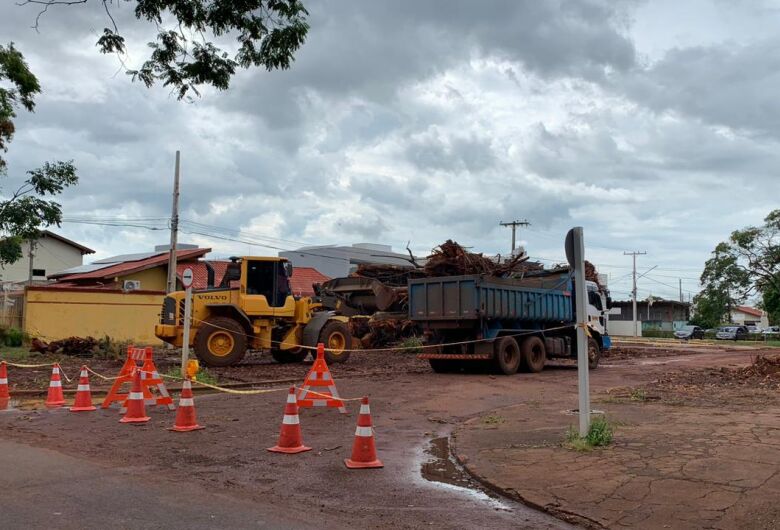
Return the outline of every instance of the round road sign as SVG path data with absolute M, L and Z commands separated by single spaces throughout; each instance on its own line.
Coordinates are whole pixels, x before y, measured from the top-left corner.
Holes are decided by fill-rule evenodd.
M 193 270 L 190 268 L 186 268 L 182 274 L 182 283 L 185 288 L 191 288 L 193 281 Z

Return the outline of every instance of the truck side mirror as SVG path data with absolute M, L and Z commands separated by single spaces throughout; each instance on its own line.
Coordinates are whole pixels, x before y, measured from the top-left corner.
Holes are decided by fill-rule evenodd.
M 612 309 L 613 305 L 612 297 L 608 296 L 606 298 L 606 305 L 607 310 L 608 310 Z
M 293 276 L 293 266 L 291 262 L 287 261 L 288 262 L 284 262 L 284 266 L 287 277 L 290 278 Z

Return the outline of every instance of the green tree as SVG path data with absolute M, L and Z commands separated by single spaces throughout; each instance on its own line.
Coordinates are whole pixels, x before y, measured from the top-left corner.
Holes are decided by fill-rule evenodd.
M 727 295 L 723 292 L 711 287 L 707 287 L 693 297 L 693 315 L 690 320 L 691 324 L 700 326 L 706 329 L 717 327 L 721 323 L 728 320 L 728 304 Z
M 720 243 L 716 247 L 711 256 L 706 262 L 700 280 L 704 288 L 700 301 L 705 311 L 711 318 L 718 317 L 718 322 L 726 321 L 731 322 L 731 309 L 743 302 L 746 297 L 750 284 L 749 273 L 740 265 L 738 256 L 728 243 Z M 700 309 L 695 305 L 695 311 Z
M 4 195 L 0 202 L 0 231 L 4 235 L 0 242 L 0 265 L 13 263 L 22 257 L 21 244 L 23 240 L 36 238 L 41 228 L 60 224 L 62 215 L 60 203 L 45 197 L 59 195 L 66 187 L 76 184 L 78 179 L 73 162 L 46 162 L 42 167 L 27 172 L 27 176 L 13 193 Z M 21 53 L 11 43 L 6 47 L 0 45 L 0 153 L 6 152 L 15 132 L 14 120 L 19 105 L 31 113 L 34 109 L 34 98 L 41 90 L 38 80 L 29 69 Z M 7 161 L 0 155 L 0 176 L 7 178 Z
M 300 0 L 94 0 L 25 0 L 18 5 L 34 4 L 41 7 L 35 22 L 36 29 L 43 15 L 52 7 L 88 5 L 105 12 L 107 25 L 96 44 L 102 53 L 124 56 L 126 52 L 126 43 L 112 13 L 122 3 L 133 4 L 136 19 L 146 22 L 155 28 L 156 38 L 148 44 L 150 49 L 149 56 L 138 69 L 127 68 L 126 73 L 150 87 L 158 80 L 176 91 L 180 100 L 190 91 L 198 93 L 197 86 L 210 85 L 221 90 L 227 89 L 237 68 L 264 67 L 268 70 L 289 68 L 296 52 L 303 43 L 308 31 L 307 12 Z M 232 55 L 206 38 L 206 33 L 213 39 L 234 36 L 236 50 Z
M 771 211 L 765 218 L 763 225 L 758 227 L 750 226 L 733 232 L 727 241 L 718 244 L 707 262 L 701 277 L 701 282 L 704 287 L 702 301 L 705 305 L 712 303 L 724 304 L 723 314 L 729 314 L 732 307 L 750 296 L 757 294 L 762 294 L 764 309 L 776 318 L 780 315 L 780 253 L 780 209 Z
M 772 325 L 776 325 L 780 324 L 780 291 L 771 286 L 769 286 L 762 291 L 762 300 L 760 307 L 767 312 L 769 321 Z

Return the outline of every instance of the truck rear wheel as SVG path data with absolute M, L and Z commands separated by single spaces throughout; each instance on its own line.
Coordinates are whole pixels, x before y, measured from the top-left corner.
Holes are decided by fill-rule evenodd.
M 330 320 L 322 329 L 319 336 L 319 342 L 323 343 L 325 347 L 325 359 L 327 363 L 334 363 L 345 362 L 349 357 L 352 344 L 352 338 L 350 330 L 347 324 L 338 320 Z
M 590 370 L 597 369 L 601 354 L 601 350 L 596 340 L 589 336 L 588 341 L 588 366 Z
M 514 337 L 508 336 L 497 338 L 494 344 L 494 358 L 495 364 L 499 371 L 506 375 L 512 375 L 517 372 L 521 361 L 520 349 Z
M 528 372 L 537 373 L 543 370 L 546 360 L 546 351 L 544 343 L 538 336 L 532 336 L 524 339 L 521 345 L 521 354 L 523 370 Z
M 240 324 L 232 318 L 224 317 L 214 317 L 202 322 L 195 337 L 194 346 L 195 353 L 201 362 L 209 366 L 228 366 L 237 363 L 243 359 L 247 348 L 247 337 L 244 330 Z

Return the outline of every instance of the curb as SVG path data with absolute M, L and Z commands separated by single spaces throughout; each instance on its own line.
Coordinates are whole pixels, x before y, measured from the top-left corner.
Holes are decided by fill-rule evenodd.
M 454 428 L 449 437 L 449 446 L 451 456 L 468 474 L 474 480 L 487 489 L 495 493 L 534 509 L 551 515 L 565 522 L 578 525 L 591 530 L 605 530 L 607 527 L 585 516 L 558 508 L 540 504 L 529 500 L 514 489 L 492 482 L 487 478 L 479 474 L 473 466 L 460 458 L 457 448 L 457 434 L 461 428 L 477 420 L 480 417 L 473 417 L 460 423 Z M 512 406 L 494 409 L 495 412 Z

